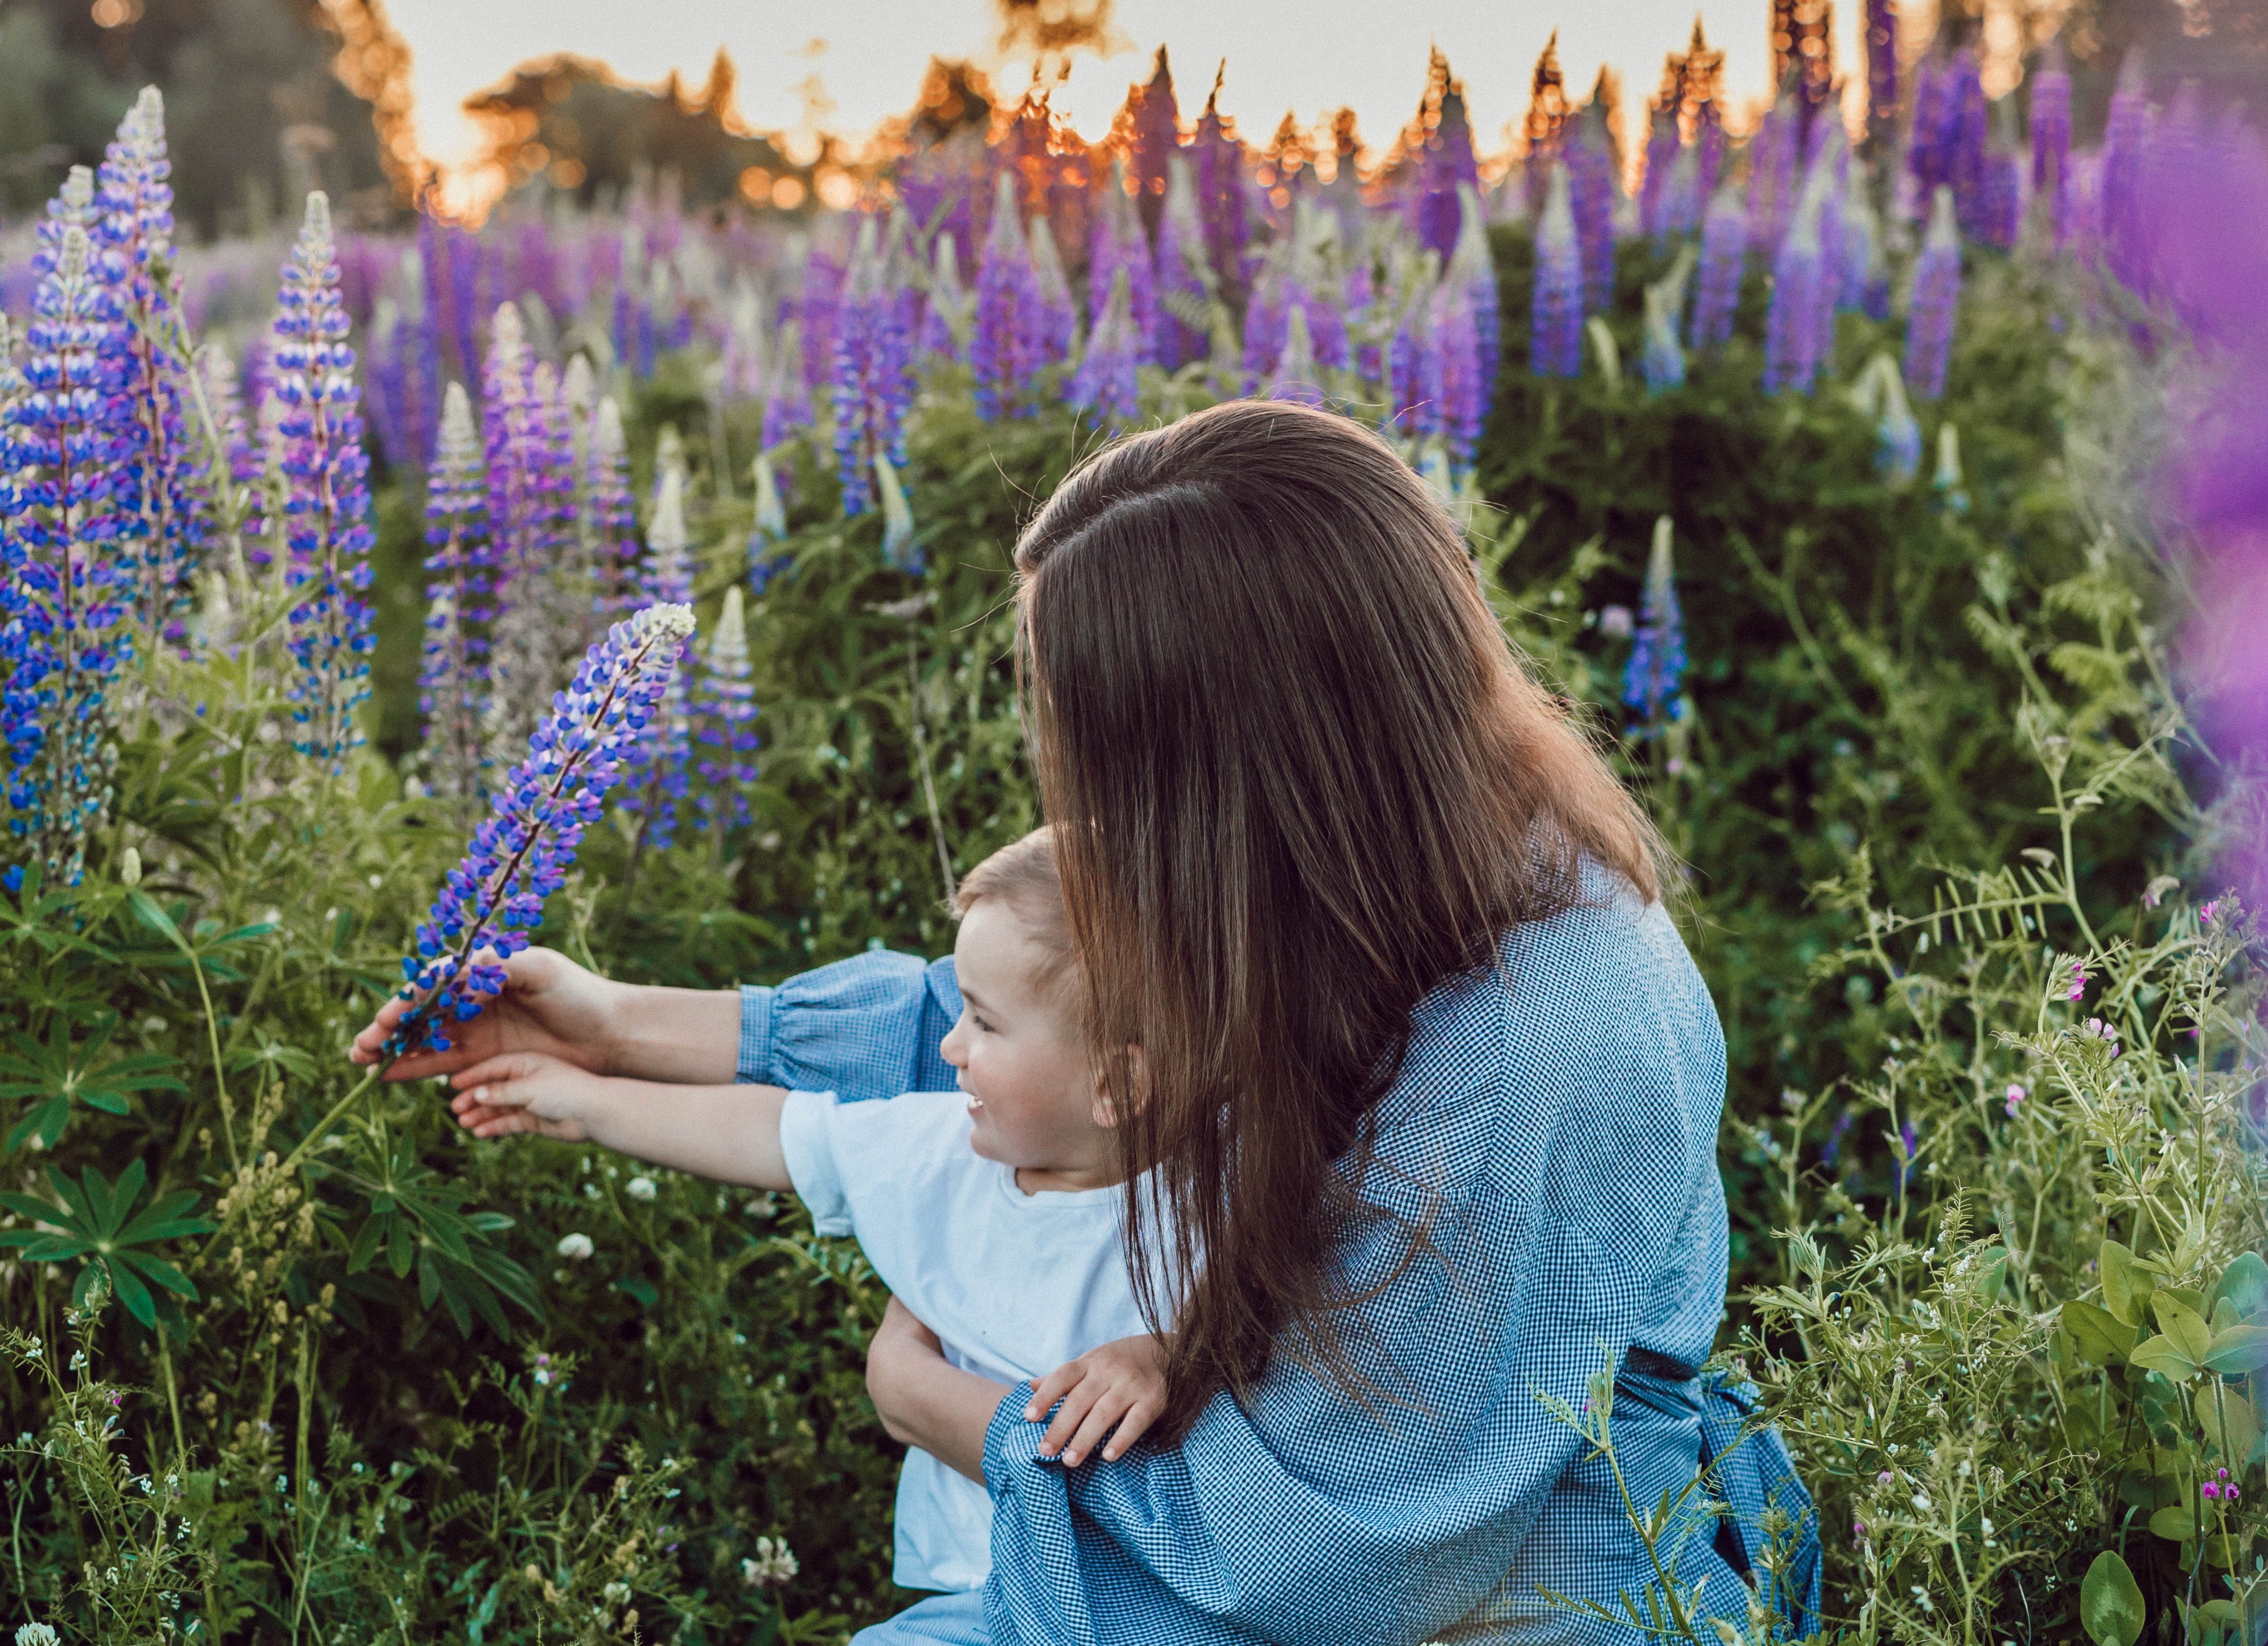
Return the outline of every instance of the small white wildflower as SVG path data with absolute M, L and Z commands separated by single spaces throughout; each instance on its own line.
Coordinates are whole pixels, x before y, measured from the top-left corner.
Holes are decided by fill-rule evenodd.
M 761 1537 L 756 1540 L 756 1556 L 741 1561 L 741 1580 L 745 1587 L 756 1588 L 783 1584 L 795 1576 L 799 1569 L 799 1565 L 784 1539 Z
M 15 1646 L 60 1646 L 60 1638 L 56 1631 L 47 1623 L 33 1622 L 18 1627 L 14 1635 Z
M 1916 1492 L 1911 1500 L 1916 1510 L 1925 1513 L 1929 1512 L 1932 1508 L 1932 1502 L 1926 1493 Z
M 631 1199 L 644 1202 L 651 1202 L 656 1198 L 658 1188 L 654 1181 L 649 1178 L 641 1175 L 632 1178 L 625 1186 L 625 1192 Z
M 568 1260 L 578 1261 L 589 1259 L 594 1254 L 595 1246 L 591 1238 L 585 1234 L 577 1232 L 563 1237 L 555 1248 L 558 1255 Z
M 1995 1532 L 1994 1524 L 1989 1517 L 1984 1517 L 1980 1518 L 1981 1532 L 1988 1537 Z
M 602 1598 L 610 1604 L 617 1606 L 626 1603 L 632 1594 L 629 1585 L 619 1581 L 614 1581 L 606 1584 L 602 1590 Z
M 1916 1584 L 1911 1590 L 1917 1604 L 1925 1613 L 1933 1613 L 1933 1601 L 1924 1587 Z

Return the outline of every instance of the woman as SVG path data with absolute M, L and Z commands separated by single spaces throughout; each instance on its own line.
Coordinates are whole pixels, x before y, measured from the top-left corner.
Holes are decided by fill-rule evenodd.
M 1104 447 L 1064 483 L 1020 541 L 1020 658 L 1029 734 L 1073 920 L 1088 1040 L 1123 1092 L 1130 1268 L 1155 1321 L 1171 1324 L 1167 1413 L 1150 1440 L 1120 1460 L 1070 1469 L 1042 1458 L 1026 1386 L 1009 1391 L 946 1366 L 922 1325 L 895 1307 L 869 1351 L 869 1389 L 889 1431 L 984 1481 L 995 1497 L 993 1573 L 979 1605 L 926 1606 L 862 1637 L 873 1642 L 1631 1640 L 1640 1629 L 1607 1619 L 1670 1578 L 1697 1646 L 1714 1646 L 1710 1618 L 1798 1633 L 1813 1627 L 1817 1563 L 1808 1503 L 1770 1431 L 1745 1435 L 1736 1397 L 1696 1374 L 1722 1319 L 1727 1220 L 1714 1156 L 1726 1062 L 1715 1010 L 1659 899 L 1656 836 L 1558 704 L 1521 670 L 1482 596 L 1454 525 L 1386 445 L 1347 419 L 1283 403 L 1233 403 Z M 923 1071 L 957 1004 L 949 978 L 907 961 L 857 974 L 871 1064 L 804 1072 L 773 1032 L 771 990 L 740 1003 L 740 1077 L 880 1093 Z M 640 1011 L 651 1037 L 711 1049 L 655 1054 L 691 1080 L 721 1067 L 730 997 L 652 996 Z M 524 968 L 533 996 L 495 1016 L 492 1037 L 572 1021 L 559 994 L 609 989 L 545 956 Z M 1706 1493 L 1742 1512 L 1706 1522 L 1690 1510 L 1649 1549 L 1631 1520 L 1715 1465 Z M 1581 1409 L 1612 1380 L 1616 1470 L 1546 1403 Z

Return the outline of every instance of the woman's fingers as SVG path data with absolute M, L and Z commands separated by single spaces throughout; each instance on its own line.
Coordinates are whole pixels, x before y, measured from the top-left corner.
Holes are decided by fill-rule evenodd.
M 1079 1362 L 1072 1361 L 1059 1366 L 1035 1383 L 1024 1415 L 1026 1422 L 1037 1422 L 1065 1394 L 1079 1382 L 1084 1374 Z
M 1107 1390 L 1095 1400 L 1062 1454 L 1064 1466 L 1075 1468 L 1103 1442 L 1130 1405 L 1130 1397 L 1116 1387 Z
M 1137 1442 L 1162 1412 L 1162 1401 L 1146 1396 L 1133 1402 L 1101 1453 L 1106 1461 L 1115 1461 Z
M 1039 1450 L 1042 1457 L 1052 1457 L 1060 1453 L 1095 1402 L 1100 1390 L 1094 1379 L 1084 1379 L 1065 1395 L 1042 1437 Z
M 528 1080 L 540 1073 L 546 1061 L 540 1054 L 528 1053 L 507 1053 L 490 1056 L 453 1072 L 450 1084 L 460 1092 L 471 1091 L 484 1087 L 504 1087 L 514 1082 Z

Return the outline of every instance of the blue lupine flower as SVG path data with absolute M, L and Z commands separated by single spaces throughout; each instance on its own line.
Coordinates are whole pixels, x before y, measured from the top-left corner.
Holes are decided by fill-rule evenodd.
M 751 817 L 747 794 L 757 775 L 754 754 L 761 741 L 755 728 L 757 713 L 741 592 L 736 584 L 727 590 L 716 629 L 703 651 L 692 706 L 697 754 L 695 769 L 700 783 L 696 805 L 703 821 L 720 834 L 747 824 Z
M 1937 399 L 1944 391 L 1962 278 L 1961 251 L 1953 192 L 1949 185 L 1940 185 L 1933 201 L 1930 223 L 1915 268 L 1904 366 L 1904 382 L 1911 393 L 1924 399 Z
M 1815 381 L 1820 362 L 1821 312 L 1825 306 L 1820 243 L 1820 204 L 1817 195 L 1809 191 L 1775 257 L 1772 296 L 1767 319 L 1764 387 L 1768 393 L 1789 388 L 1808 394 Z
M 470 1019 L 503 990 L 504 967 L 481 955 L 490 949 L 499 959 L 524 949 L 541 922 L 545 898 L 563 885 L 585 828 L 603 816 L 603 801 L 655 714 L 695 623 L 689 606 L 652 606 L 617 624 L 594 644 L 530 740 L 529 752 L 497 789 L 492 809 L 416 932 L 415 952 L 403 959 L 403 998 L 416 1001 L 382 1047 L 388 1059 L 418 1049 L 447 1049 L 452 1025 Z
M 747 547 L 748 577 L 751 594 L 761 598 L 769 584 L 788 563 L 787 557 L 772 553 L 772 546 L 787 535 L 784 510 L 769 452 L 759 452 L 751 472 L 755 495 L 754 518 Z
M 1041 303 L 1038 281 L 1022 227 L 1013 175 L 1004 171 L 998 181 L 993 213 L 977 276 L 975 328 L 971 349 L 977 415 L 989 421 L 1016 411 L 1023 400 L 1026 384 L 1040 364 L 1035 321 Z
M 1563 146 L 1563 165 L 1570 184 L 1572 212 L 1580 246 L 1584 314 L 1609 312 L 1614 298 L 1614 219 L 1619 185 L 1613 168 L 1612 144 L 1602 102 L 1595 98 L 1586 107 Z
M 1066 400 L 1097 426 L 1105 429 L 1130 424 L 1138 414 L 1138 342 L 1130 298 L 1131 280 L 1123 264 L 1113 270 L 1108 293 L 1090 336 L 1086 354 L 1066 384 Z
M 1772 107 L 1766 111 L 1749 144 L 1749 187 L 1747 224 L 1752 247 L 1766 254 L 1776 253 L 1796 202 L 1803 130 L 1798 70 L 1791 70 Z
M 1585 288 L 1583 256 L 1572 206 L 1569 172 L 1564 165 L 1551 166 L 1545 204 L 1536 235 L 1536 261 L 1531 316 L 1531 370 L 1538 375 L 1573 378 L 1580 373 Z
M 1688 334 L 1690 346 L 1697 351 L 1730 342 L 1745 268 L 1749 231 L 1747 209 L 1736 191 L 1729 187 L 1719 191 L 1708 208 L 1700 241 L 1698 276 Z
M 281 406 L 285 525 L 296 601 L 291 613 L 290 645 L 299 668 L 290 690 L 301 752 L 326 761 L 336 770 L 362 739 L 355 712 L 368 694 L 368 657 L 374 641 L 371 607 L 364 596 L 372 577 L 368 557 L 372 540 L 359 391 L 356 382 L 327 196 L 318 190 L 308 196 L 305 220 L 284 276 L 272 334 L 270 393 Z
M 83 871 L 85 836 L 108 806 L 113 761 L 105 687 L 131 647 L 122 628 L 134 564 L 118 550 L 129 518 L 128 472 L 140 431 L 129 387 L 132 366 L 123 316 L 124 263 L 95 245 L 92 174 L 75 167 L 39 232 L 33 308 L 20 376 L 0 346 L 0 588 L 1 731 L 5 731 L 9 827 L 49 877 L 75 885 Z M 21 885 L 20 863 L 5 871 L 11 891 Z
M 887 279 L 887 261 L 880 251 L 878 222 L 870 216 L 861 225 L 849 276 L 836 316 L 833 380 L 834 440 L 845 515 L 856 517 L 873 503 L 868 477 L 878 454 L 902 465 L 905 459 L 906 425 L 915 391 L 912 342 L 905 305 Z
M 1687 663 L 1682 614 L 1674 586 L 1671 521 L 1666 515 L 1657 520 L 1644 585 L 1638 630 L 1624 677 L 1624 702 L 1640 720 L 1640 737 L 1654 734 L 1668 722 L 1683 719 L 1689 710 L 1682 689 Z
M 426 509 L 430 603 L 419 686 L 432 787 L 453 798 L 479 794 L 485 766 L 482 731 L 491 691 L 490 620 L 492 582 L 480 445 L 465 389 L 453 382 L 448 387 L 428 486 Z

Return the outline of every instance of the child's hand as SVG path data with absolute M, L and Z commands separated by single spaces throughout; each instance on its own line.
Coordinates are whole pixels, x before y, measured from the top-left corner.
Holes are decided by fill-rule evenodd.
M 1155 1336 L 1143 1335 L 1108 1342 L 1053 1371 L 1036 1384 L 1025 1418 L 1033 1422 L 1061 1401 L 1039 1447 L 1041 1457 L 1060 1456 L 1065 1466 L 1076 1467 L 1108 1436 L 1101 1453 L 1105 1460 L 1116 1460 L 1145 1433 L 1163 1409 L 1165 1345 Z
M 457 1091 L 450 1105 L 460 1124 L 483 1139 L 526 1132 L 567 1142 L 585 1141 L 595 1115 L 608 1104 L 615 1082 L 542 1052 L 513 1052 L 489 1058 L 452 1077 Z

